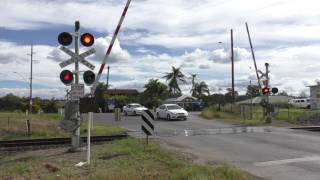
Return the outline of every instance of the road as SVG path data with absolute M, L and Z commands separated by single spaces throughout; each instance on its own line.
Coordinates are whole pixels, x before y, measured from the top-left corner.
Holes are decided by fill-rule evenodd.
M 220 162 L 230 164 L 257 176 L 267 179 L 284 180 L 320 180 L 320 133 L 280 128 L 269 127 L 265 129 L 260 127 L 249 130 L 246 133 L 232 130 L 234 126 L 215 121 L 211 121 L 203 119 L 196 113 L 192 113 L 187 121 L 168 121 L 162 120 L 154 121 L 155 129 L 158 138 L 170 146 L 177 148 L 182 151 L 190 153 L 207 162 Z M 122 116 L 122 120 L 117 125 L 129 129 L 132 135 L 137 136 L 141 136 L 141 117 L 137 116 Z M 95 114 L 94 118 L 96 122 L 110 123 L 115 124 L 113 114 Z M 198 135 L 187 134 L 182 133 L 191 130 L 197 131 L 206 130 L 204 134 Z

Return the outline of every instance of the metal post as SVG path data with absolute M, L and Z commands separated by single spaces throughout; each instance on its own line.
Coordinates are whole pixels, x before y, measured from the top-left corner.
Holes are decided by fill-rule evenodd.
M 231 28 L 231 59 L 232 67 L 231 65 L 232 70 L 231 68 L 232 82 L 232 102 L 234 105 L 235 101 L 235 96 L 234 81 L 234 57 L 233 42 L 233 31 Z
M 250 119 L 253 119 L 252 107 L 253 105 L 253 97 L 252 93 L 254 92 L 251 92 L 250 95 Z M 250 79 L 250 87 L 252 91 L 252 84 Z
M 77 112 L 77 120 L 78 128 L 73 132 L 72 139 L 72 150 L 75 151 L 79 148 L 80 142 L 80 112 Z M 75 23 L 75 54 L 78 55 L 79 55 L 79 41 L 80 27 L 80 23 L 81 22 L 77 21 Z M 79 64 L 78 59 L 75 59 L 75 84 L 79 84 Z M 79 103 L 78 101 L 78 105 L 79 107 Z
M 88 115 L 88 123 L 87 138 L 87 163 L 89 166 L 90 162 L 90 157 L 91 153 L 90 155 L 91 151 L 90 153 L 91 150 L 90 147 L 91 149 L 90 145 L 91 131 L 91 125 L 93 117 L 93 113 L 91 112 L 89 112 Z
M 109 72 L 110 66 L 106 67 L 108 68 L 107 75 L 107 88 L 108 90 L 109 82 Z

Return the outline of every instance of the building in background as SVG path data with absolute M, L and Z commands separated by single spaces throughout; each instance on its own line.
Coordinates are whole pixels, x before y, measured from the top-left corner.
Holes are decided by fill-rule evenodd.
M 308 86 L 310 89 L 310 103 L 311 109 L 320 109 L 320 85 L 318 84 L 319 85 L 309 86 Z
M 201 101 L 200 101 L 195 97 L 188 95 L 182 95 L 182 96 L 175 98 L 170 98 L 166 100 L 165 99 L 165 103 L 170 104 L 177 104 L 185 109 L 189 111 L 198 111 L 202 109 Z
M 135 89 L 108 89 L 107 92 L 108 95 L 113 96 L 121 95 L 131 97 L 135 97 L 139 95 L 139 92 Z

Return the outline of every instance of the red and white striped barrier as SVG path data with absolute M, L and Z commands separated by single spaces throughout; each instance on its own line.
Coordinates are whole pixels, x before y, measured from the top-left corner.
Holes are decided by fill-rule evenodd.
M 103 60 L 98 73 L 94 83 L 93 84 L 91 90 L 91 92 L 93 95 L 97 86 L 102 73 L 104 69 L 106 63 L 110 54 L 114 43 L 124 19 L 130 4 L 131 0 L 127 0 L 127 2 L 122 14 L 115 31 L 112 38 L 105 56 Z

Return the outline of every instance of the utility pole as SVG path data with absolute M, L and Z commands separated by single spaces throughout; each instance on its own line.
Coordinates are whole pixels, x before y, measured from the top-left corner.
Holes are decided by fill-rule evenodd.
M 108 68 L 107 75 L 107 88 L 108 90 L 109 80 L 109 72 L 110 66 L 106 67 Z
M 266 121 L 267 123 L 271 123 L 272 119 L 271 121 L 270 111 L 269 98 L 269 93 L 267 93 L 266 96 L 266 105 L 267 103 L 266 110 Z M 265 63 L 266 71 L 266 75 L 265 73 L 266 77 L 266 84 L 265 84 L 268 89 L 269 87 L 269 64 L 267 63 Z
M 235 96 L 234 81 L 234 57 L 233 42 L 233 31 L 231 28 L 231 64 L 232 62 L 231 68 L 232 84 L 232 102 L 234 105 L 235 101 Z
M 30 58 L 31 56 L 30 61 L 30 81 L 29 85 L 30 87 L 29 102 L 29 113 L 32 113 L 32 87 L 33 71 L 33 54 L 35 54 L 35 52 L 33 52 L 33 44 L 31 44 L 31 49 Z

